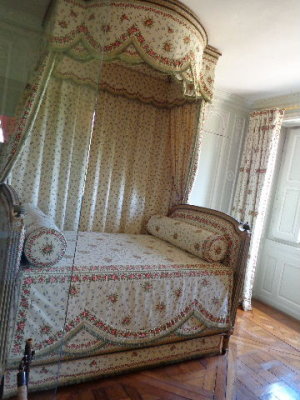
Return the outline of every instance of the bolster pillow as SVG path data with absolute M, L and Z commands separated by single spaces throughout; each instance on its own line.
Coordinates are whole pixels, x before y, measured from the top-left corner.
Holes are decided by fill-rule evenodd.
M 25 213 L 24 214 L 25 235 L 24 248 L 24 253 L 29 263 L 34 266 L 41 267 L 47 266 L 46 267 L 55 265 L 64 255 L 66 250 L 67 244 L 65 237 L 50 218 L 46 215 L 37 207 L 30 204 L 24 204 Z
M 154 215 L 148 220 L 147 229 L 149 233 L 195 255 L 209 262 L 220 262 L 225 258 L 228 248 L 228 241 L 222 236 L 207 230 L 169 217 Z

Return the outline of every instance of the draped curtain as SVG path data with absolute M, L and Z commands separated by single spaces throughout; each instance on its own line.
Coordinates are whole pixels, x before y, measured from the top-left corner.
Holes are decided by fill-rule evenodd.
M 284 111 L 280 109 L 270 109 L 272 110 L 258 111 L 250 114 L 249 127 L 244 148 L 234 201 L 233 210 L 233 216 L 240 221 L 248 222 L 251 228 L 252 233 L 242 299 L 243 303 L 243 307 L 246 311 L 251 309 L 251 300 L 255 274 L 259 246 L 262 234 L 266 211 L 267 204 L 269 197 L 277 152 L 278 148 L 280 131 L 283 119 Z
M 51 74 L 57 62 L 58 56 L 52 52 L 47 52 L 42 57 L 35 70 L 30 82 L 26 86 L 22 97 L 19 102 L 16 112 L 16 115 L 9 125 L 8 130 L 9 142 L 0 145 L 0 182 L 5 181 L 9 174 L 33 126 L 46 91 Z
M 173 107 L 170 111 L 169 125 L 171 145 L 172 184 L 171 205 L 186 203 L 195 177 L 199 153 L 201 134 L 205 112 L 205 101 Z
M 165 214 L 169 208 L 171 180 L 168 124 L 169 120 L 169 110 L 102 91 L 96 108 L 94 128 L 91 146 L 85 191 L 83 199 L 80 230 L 137 233 L 141 232 L 144 223 L 151 215 L 159 213 Z
M 23 202 L 29 202 L 39 206 L 44 212 L 52 217 L 60 228 L 66 230 L 77 230 L 80 212 L 80 200 L 84 189 L 85 173 L 87 165 L 92 122 L 96 96 L 95 91 L 89 87 L 77 84 L 71 81 L 58 79 L 52 76 L 42 103 L 36 116 L 34 125 L 26 143 L 11 173 L 10 182 L 17 191 Z

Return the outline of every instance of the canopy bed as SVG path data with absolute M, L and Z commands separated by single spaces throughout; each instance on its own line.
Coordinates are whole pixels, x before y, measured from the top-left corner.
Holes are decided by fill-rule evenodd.
M 36 354 L 30 373 L 30 390 L 42 390 L 113 374 L 208 355 L 222 354 L 226 351 L 233 328 L 243 281 L 250 235 L 236 220 L 218 211 L 187 205 L 176 205 L 170 211 L 168 216 L 152 216 L 147 223 L 147 234 L 123 234 L 92 232 L 63 232 L 68 244 L 63 257 L 54 264 L 48 260 L 47 266 L 43 265 L 44 257 L 34 250 L 41 244 L 40 224 L 33 229 L 32 215 L 37 223 L 37 215 L 45 219 L 44 214 L 25 204 L 25 225 L 26 229 L 24 251 L 30 263 L 22 264 L 17 277 L 18 290 L 9 337 L 11 343 L 5 378 L 5 393 L 8 397 L 16 392 L 15 382 L 17 367 L 23 352 L 23 344 L 28 337 L 34 339 Z M 48 237 L 60 231 L 52 226 L 46 233 Z
M 74 0 L 58 0 L 47 26 L 47 49 L 36 69 L 32 82 L 27 87 L 15 121 L 11 128 L 10 141 L 0 148 L 0 180 L 7 180 L 17 192 L 22 203 L 27 203 L 25 217 L 25 239 L 20 235 L 17 249 L 23 249 L 27 259 L 26 264 L 19 263 L 20 251 L 6 268 L 14 268 L 16 299 L 11 319 L 11 343 L 6 378 L 6 395 L 13 394 L 16 363 L 22 353 L 22 342 L 29 336 L 35 338 L 37 354 L 32 370 L 30 387 L 35 390 L 166 362 L 171 362 L 207 354 L 219 354 L 225 351 L 233 326 L 242 283 L 249 236 L 234 219 L 214 210 L 178 205 L 187 202 L 197 164 L 199 146 L 206 105 L 212 99 L 215 65 L 220 54 L 209 45 L 206 33 L 195 15 L 178 1 L 164 0 L 106 2 Z M 59 255 L 51 260 L 54 251 Z

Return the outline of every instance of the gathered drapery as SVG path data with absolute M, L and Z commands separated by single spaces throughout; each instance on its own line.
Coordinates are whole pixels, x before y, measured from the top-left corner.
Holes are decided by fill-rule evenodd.
M 198 160 L 201 136 L 201 128 L 203 125 L 205 110 L 205 102 L 203 101 L 199 103 L 186 104 L 182 106 L 175 107 L 170 110 L 169 128 L 170 132 L 171 156 L 172 178 L 172 184 L 171 205 L 186 203 L 194 180 Z
M 38 64 L 30 82 L 26 86 L 17 108 L 14 120 L 9 125 L 8 130 L 9 142 L 0 145 L 0 183 L 6 180 L 13 166 L 16 161 L 23 146 L 32 129 L 47 88 L 50 77 L 58 59 L 58 55 L 52 52 L 49 52 L 42 56 L 41 62 Z
M 95 120 L 84 197 L 83 197 L 80 229 L 90 231 L 140 233 L 145 222 L 151 215 L 159 213 L 165 214 L 169 206 L 171 181 L 170 176 L 170 160 L 168 123 L 169 119 L 169 110 L 160 108 L 106 92 L 101 92 L 95 113 Z
M 14 132 L 8 143 L 0 146 L 0 179 L 5 179 L 11 170 L 10 182 L 17 190 L 22 201 L 38 205 L 45 213 L 50 215 L 61 229 L 70 230 L 82 229 L 115 232 L 140 232 L 144 223 L 151 214 L 166 213 L 170 205 L 186 202 L 196 167 L 198 147 L 206 100 L 211 101 L 215 68 L 219 53 L 207 43 L 206 33 L 197 19 L 184 6 L 170 5 L 165 10 L 162 5 L 144 9 L 131 0 L 127 3 L 97 4 L 59 0 L 54 8 L 48 26 L 47 43 L 49 52 L 38 66 L 33 83 L 27 87 Z M 82 216 L 80 216 L 80 206 L 83 194 Z M 96 124 L 92 130 L 94 112 Z
M 115 64 L 106 66 L 98 84 L 100 66 L 98 60 L 81 62 L 64 55 L 54 68 L 44 97 L 27 141 L 11 174 L 10 182 L 17 190 L 23 202 L 32 202 L 53 218 L 57 225 L 64 230 L 77 230 L 140 233 L 149 217 L 154 214 L 166 214 L 170 205 L 186 202 L 194 175 L 199 144 L 199 117 L 202 124 L 205 102 L 190 102 L 177 106 L 179 99 L 178 84 L 143 67 L 147 75 L 142 75 L 143 68 L 131 69 Z M 144 92 L 139 83 L 133 84 L 139 76 L 144 78 Z M 117 80 L 121 70 L 123 79 L 131 84 L 125 86 Z M 112 77 L 108 88 L 109 72 Z M 81 197 L 84 205 L 81 212 Z M 92 128 L 95 113 L 94 129 Z
M 266 213 L 266 209 L 271 187 L 279 141 L 280 130 L 282 124 L 284 111 L 280 109 L 270 109 L 272 110 L 258 111 L 250 114 L 249 126 L 241 162 L 233 207 L 233 216 L 240 221 L 248 222 L 251 228 L 252 233 L 242 299 L 243 303 L 243 307 L 246 311 L 251 309 L 251 299 L 258 253 Z
M 68 80 L 58 79 L 52 76 L 45 95 L 36 117 L 33 127 L 26 143 L 11 173 L 10 182 L 17 191 L 23 202 L 29 202 L 39 207 L 47 214 L 52 217 L 61 230 L 77 230 L 80 213 L 80 201 L 83 191 L 87 164 L 93 114 L 96 98 L 95 92 L 89 87 L 76 84 Z

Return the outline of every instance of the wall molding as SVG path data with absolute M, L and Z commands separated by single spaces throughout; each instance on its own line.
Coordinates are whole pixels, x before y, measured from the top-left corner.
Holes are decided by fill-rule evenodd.
M 251 110 L 251 106 L 250 104 L 245 97 L 238 95 L 226 90 L 215 88 L 214 92 L 214 96 L 212 104 L 216 105 L 217 106 L 221 104 L 221 105 L 226 106 L 245 113 L 249 113 Z
M 282 108 L 286 108 L 284 118 L 283 125 L 287 127 L 296 126 L 300 126 L 300 92 L 292 93 L 285 95 L 278 96 L 264 99 L 258 100 L 253 103 L 251 109 L 262 109 L 276 107 Z

